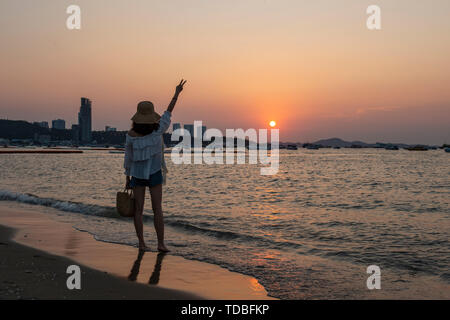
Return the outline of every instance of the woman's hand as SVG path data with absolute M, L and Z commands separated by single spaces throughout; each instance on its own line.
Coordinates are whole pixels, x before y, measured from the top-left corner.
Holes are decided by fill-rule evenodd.
M 131 189 L 130 184 L 130 180 L 131 182 L 130 177 L 131 176 L 126 176 L 126 180 L 125 189 Z
M 182 79 L 178 85 L 177 84 L 176 90 L 175 90 L 178 95 L 182 90 L 183 90 L 184 86 L 187 81 L 187 80 Z

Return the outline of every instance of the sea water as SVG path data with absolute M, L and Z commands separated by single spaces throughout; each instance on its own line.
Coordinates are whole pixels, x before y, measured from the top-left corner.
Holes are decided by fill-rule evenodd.
M 333 149 L 303 150 L 295 151 L 280 150 L 280 172 L 273 176 L 261 176 L 259 166 L 246 164 L 238 165 L 174 165 L 168 156 L 168 178 L 163 190 L 163 207 L 165 216 L 167 245 L 175 255 L 216 264 L 231 270 L 256 277 L 271 296 L 287 299 L 421 298 L 433 297 L 450 298 L 450 155 L 440 150 L 423 152 L 393 151 L 378 149 Z M 36 210 L 47 212 L 59 211 L 55 218 L 66 220 L 78 229 L 89 232 L 98 240 L 135 246 L 137 241 L 132 220 L 118 217 L 115 208 L 115 194 L 124 187 L 123 155 L 99 151 L 86 151 L 81 154 L 0 154 L 0 200 L 36 204 Z M 145 211 L 145 236 L 152 249 L 156 247 L 150 199 L 147 192 Z M 367 269 L 372 264 L 381 268 L 381 290 L 369 290 L 366 285 Z

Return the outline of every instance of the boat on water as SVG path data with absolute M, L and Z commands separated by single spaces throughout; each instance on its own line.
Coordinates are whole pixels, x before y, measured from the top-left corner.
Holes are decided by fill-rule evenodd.
M 427 148 L 423 146 L 415 146 L 413 147 L 409 147 L 405 148 L 406 150 L 411 151 L 428 151 L 428 148 Z
M 385 147 L 385 150 L 399 150 L 399 148 L 397 146 L 393 145 L 389 145 Z

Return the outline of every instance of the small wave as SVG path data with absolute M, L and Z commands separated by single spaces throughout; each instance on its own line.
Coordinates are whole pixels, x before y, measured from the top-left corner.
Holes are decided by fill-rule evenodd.
M 440 276 L 440 278 L 447 282 L 448 283 L 450 283 L 450 273 L 442 273 Z
M 78 213 L 86 215 L 122 219 L 117 213 L 115 207 L 104 206 L 59 200 L 51 198 L 43 198 L 29 193 L 23 194 L 4 190 L 0 190 L 0 201 L 15 201 L 28 204 L 50 207 L 67 212 Z M 187 232 L 201 234 L 220 239 L 231 240 L 239 239 L 250 242 L 256 242 L 277 248 L 291 248 L 300 249 L 302 245 L 286 241 L 276 241 L 267 239 L 262 237 L 222 230 L 218 230 L 201 226 L 197 226 L 179 219 L 171 219 L 171 217 L 165 217 L 166 224 L 179 230 Z M 153 217 L 150 215 L 143 215 L 144 223 L 153 223 Z
M 231 240 L 232 239 L 240 238 L 242 235 L 233 232 L 227 231 L 210 229 L 203 227 L 196 226 L 186 222 L 178 220 L 174 220 L 166 219 L 166 223 L 171 226 L 179 229 L 183 229 L 190 232 L 195 233 L 201 233 L 206 234 L 217 237 L 218 238 L 222 238 Z M 254 237 L 250 236 L 248 237 L 252 238 Z
M 311 224 L 321 227 L 328 227 L 351 226 L 349 227 L 358 226 L 362 226 L 365 224 L 363 223 L 351 221 L 349 222 L 335 221 L 331 221 L 329 222 L 314 222 Z
M 237 232 L 222 230 L 220 230 L 198 226 L 181 220 L 172 220 L 169 218 L 165 218 L 165 223 L 170 226 L 177 229 L 194 234 L 202 234 L 219 239 L 230 240 L 241 240 L 247 243 L 251 242 L 256 243 L 259 245 L 263 245 L 268 248 L 283 249 L 283 248 L 292 249 L 303 249 L 305 246 L 301 244 L 289 241 L 279 241 L 261 236 L 253 235 Z
M 9 191 L 5 190 L 0 190 L 0 201 L 14 201 L 27 204 L 38 205 L 55 208 L 56 209 L 67 212 L 79 213 L 89 215 L 107 217 L 119 217 L 114 207 L 103 206 L 97 205 L 80 203 L 76 202 L 59 200 L 51 198 L 42 198 L 32 194 L 28 193 L 23 194 Z

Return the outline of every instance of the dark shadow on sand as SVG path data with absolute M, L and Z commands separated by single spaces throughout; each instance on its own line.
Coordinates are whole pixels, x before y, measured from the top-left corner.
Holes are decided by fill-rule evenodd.
M 157 255 L 155 264 L 154 269 L 148 283 L 152 285 L 155 285 L 159 283 L 160 275 L 162 264 L 162 262 L 166 254 L 167 253 L 161 252 L 157 254 Z M 139 273 L 142 260 L 145 253 L 145 250 L 139 250 L 138 255 L 133 265 L 127 280 L 134 281 L 136 281 L 137 277 Z

